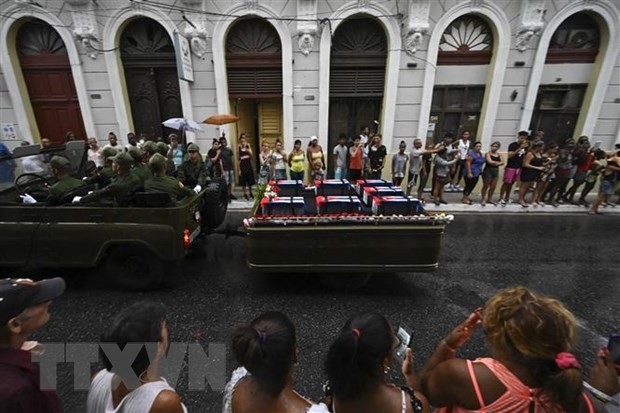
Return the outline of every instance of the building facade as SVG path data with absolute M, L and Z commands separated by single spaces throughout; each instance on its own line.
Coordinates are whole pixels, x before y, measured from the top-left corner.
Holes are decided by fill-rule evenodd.
M 123 143 L 129 131 L 154 139 L 172 132 L 160 123 L 174 116 L 200 121 L 214 113 L 232 113 L 241 119 L 235 124 L 203 127 L 203 131 L 188 134 L 206 153 L 211 139 L 225 133 L 233 141 L 243 131 L 256 149 L 261 141 L 281 139 L 288 151 L 297 137 L 305 143 L 315 134 L 324 148 L 332 147 L 341 132 L 353 137 L 365 125 L 383 134 L 387 150 L 395 150 L 402 139 L 410 145 L 414 137 L 437 141 L 444 133 L 468 131 L 487 148 L 496 139 L 505 149 L 519 130 L 543 130 L 547 141 L 586 135 L 606 149 L 620 140 L 620 2 L 613 0 L 386 0 L 238 0 L 98 0 L 10 0 L 2 3 L 0 17 L 0 121 L 4 132 L 0 139 L 10 147 L 25 139 L 38 143 L 43 136 L 60 143 L 69 129 L 79 137 L 98 137 L 101 141 L 114 131 Z

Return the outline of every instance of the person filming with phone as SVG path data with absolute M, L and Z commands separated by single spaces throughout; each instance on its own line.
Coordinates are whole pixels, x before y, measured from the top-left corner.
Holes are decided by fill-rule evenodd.
M 574 355 L 577 344 L 577 322 L 575 316 L 557 300 L 543 296 L 524 287 L 512 287 L 499 292 L 489 299 L 484 309 L 480 308 L 471 313 L 466 320 L 440 341 L 431 357 L 420 371 L 421 389 L 433 406 L 441 407 L 440 412 L 499 412 L 508 413 L 539 412 L 556 413 L 567 412 L 592 413 L 606 411 L 601 403 L 585 391 L 580 363 Z M 492 356 L 473 361 L 456 358 L 457 350 L 466 344 L 473 332 L 479 327 L 483 328 Z

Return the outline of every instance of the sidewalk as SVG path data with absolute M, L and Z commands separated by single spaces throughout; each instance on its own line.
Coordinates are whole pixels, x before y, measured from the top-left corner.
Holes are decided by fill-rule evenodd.
M 488 204 L 481 206 L 479 202 L 480 198 L 480 194 L 472 194 L 471 198 L 473 203 L 472 205 L 461 204 L 462 192 L 451 192 L 446 190 L 444 193 L 444 199 L 449 203 L 436 206 L 430 199 L 430 192 L 425 191 L 425 195 L 426 200 L 425 209 L 429 212 L 472 213 L 507 214 L 572 214 L 588 216 L 588 209 L 583 206 L 579 206 L 570 204 L 564 204 L 554 207 L 550 205 L 542 206 L 530 206 L 525 208 L 515 202 L 504 206 Z M 250 211 L 254 203 L 254 200 L 248 201 L 243 199 L 241 192 L 234 191 L 238 199 L 232 201 L 229 205 L 229 210 L 242 211 Z M 598 211 L 605 215 L 620 215 L 620 205 L 613 207 L 607 207 L 601 206 Z M 598 194 L 591 194 L 586 198 L 587 202 L 592 203 L 596 198 Z M 516 201 L 517 195 L 513 194 L 512 200 Z M 578 199 L 580 194 L 578 192 L 575 198 Z M 496 199 L 500 196 L 496 194 L 494 198 Z M 527 199 L 532 198 L 529 194 Z M 615 195 L 613 199 L 615 202 Z

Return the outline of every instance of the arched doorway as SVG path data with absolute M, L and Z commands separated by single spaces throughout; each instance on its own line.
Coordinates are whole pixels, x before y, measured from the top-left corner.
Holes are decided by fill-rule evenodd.
M 471 14 L 467 14 L 456 19 L 445 29 L 440 41 L 437 62 L 438 66 L 432 100 L 428 134 L 427 139 L 437 142 L 449 131 L 458 137 L 465 130 L 469 131 L 473 140 L 476 140 L 484 100 L 488 66 L 491 61 L 493 52 L 493 37 L 491 29 L 484 18 Z M 461 66 L 469 66 L 465 71 Z
M 332 149 L 337 143 L 338 136 L 343 133 L 349 138 L 359 135 L 361 126 L 368 126 L 371 131 L 378 131 L 379 125 L 373 122 L 380 120 L 384 93 L 386 64 L 388 44 L 385 32 L 381 24 L 373 18 L 365 17 L 353 17 L 340 24 L 333 35 L 330 59 L 330 98 L 329 107 L 328 154 L 332 157 Z M 330 160 L 329 165 L 334 163 Z
M 575 14 L 564 20 L 552 36 L 546 56 L 545 65 L 534 108 L 530 125 L 531 131 L 543 131 L 545 140 L 553 140 L 561 144 L 565 139 L 573 137 L 581 112 L 589 82 L 592 75 L 593 64 L 599 54 L 600 42 L 600 32 L 598 24 L 590 14 L 581 12 Z M 566 64 L 573 65 L 571 70 L 567 70 Z
M 63 144 L 65 140 L 65 135 L 68 131 L 72 131 L 78 139 L 85 139 L 86 135 L 70 64 L 66 48 L 60 36 L 52 26 L 39 19 L 32 19 L 22 24 L 17 33 L 17 51 L 20 64 L 39 132 L 41 138 L 49 138 L 53 144 Z
M 135 132 L 139 135 L 144 133 L 151 139 L 166 137 L 169 133 L 178 131 L 163 127 L 162 122 L 170 118 L 183 116 L 174 48 L 172 40 L 164 28 L 154 20 L 147 18 L 139 18 L 130 22 L 121 33 L 120 48 Z
M 236 135 L 231 142 L 235 142 L 239 134 L 245 133 L 256 155 L 260 149 L 260 142 L 266 140 L 273 148 L 276 138 L 282 140 L 283 136 L 282 95 L 282 47 L 280 38 L 274 27 L 264 19 L 258 18 L 248 18 L 237 21 L 231 28 L 226 38 L 226 58 L 228 89 L 232 111 L 240 118 L 233 131 Z

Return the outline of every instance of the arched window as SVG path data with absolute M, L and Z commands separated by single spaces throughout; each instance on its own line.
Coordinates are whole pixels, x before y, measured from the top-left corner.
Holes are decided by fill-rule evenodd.
M 264 19 L 256 18 L 248 19 L 242 19 L 234 24 L 229 33 L 226 40 L 226 55 L 229 95 L 234 98 L 282 97 L 282 49 L 279 35 L 273 26 Z
M 550 42 L 548 52 L 546 58 L 546 63 L 593 63 L 598 53 L 600 44 L 600 34 L 598 25 L 594 19 L 586 13 L 576 13 L 565 20 L 558 28 L 555 32 Z
M 492 32 L 489 26 L 483 18 L 473 15 L 465 15 L 453 21 L 444 32 L 440 41 L 438 57 L 438 64 L 443 65 L 482 65 L 490 63 L 492 55 L 493 43 L 493 37 Z

